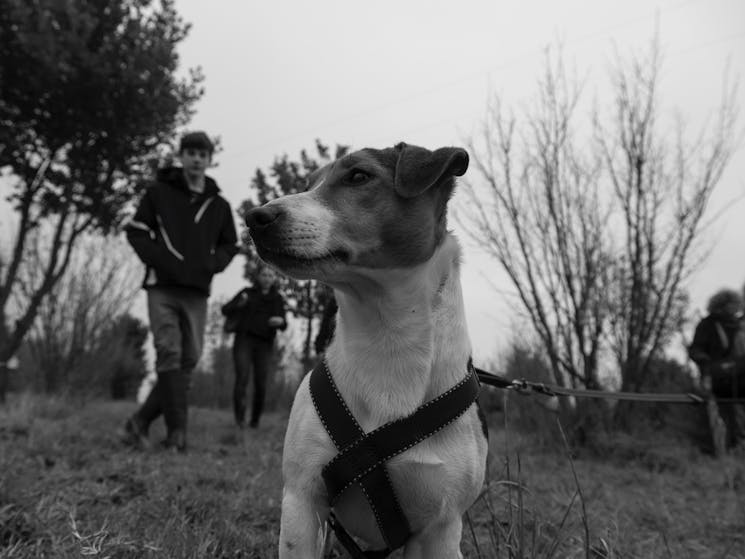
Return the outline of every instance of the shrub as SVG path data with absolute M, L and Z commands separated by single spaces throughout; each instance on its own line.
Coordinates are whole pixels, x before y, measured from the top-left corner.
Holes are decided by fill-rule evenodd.
M 652 435 L 663 435 L 667 441 L 692 442 L 704 450 L 711 450 L 711 443 L 705 409 L 702 405 L 671 403 L 628 402 L 627 427 L 628 432 L 646 438 Z M 674 360 L 662 358 L 656 360 L 650 369 L 650 374 L 644 379 L 639 392 L 650 393 L 692 393 L 697 394 L 699 390 L 688 367 Z

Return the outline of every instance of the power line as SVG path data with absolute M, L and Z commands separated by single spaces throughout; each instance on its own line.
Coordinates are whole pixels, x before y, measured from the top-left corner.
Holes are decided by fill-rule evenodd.
M 698 50 L 739 38 L 745 37 L 745 31 L 740 31 L 742 32 L 735 33 L 722 38 L 713 40 L 683 48 L 675 51 L 671 51 L 667 56 L 672 57 L 681 55 L 691 51 Z

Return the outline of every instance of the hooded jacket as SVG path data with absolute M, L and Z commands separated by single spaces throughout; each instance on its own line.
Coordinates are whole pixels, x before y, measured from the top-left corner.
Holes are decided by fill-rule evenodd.
M 146 273 L 143 287 L 179 287 L 192 289 L 209 296 L 212 276 L 224 270 L 238 251 L 237 237 L 230 204 L 219 194 L 220 190 L 212 178 L 205 176 L 205 190 L 201 193 L 194 193 L 189 188 L 181 168 L 169 167 L 158 171 L 155 181 L 147 189 L 133 218 L 125 228 L 128 240 L 146 267 Z
M 727 320 L 713 315 L 708 315 L 699 322 L 696 328 L 693 340 L 688 349 L 689 356 L 703 371 L 709 366 L 728 359 L 733 360 L 745 357 L 745 334 L 742 323 L 738 320 L 734 319 Z
M 236 335 L 247 334 L 269 341 L 274 339 L 277 330 L 285 330 L 287 326 L 286 317 L 286 305 L 284 299 L 274 285 L 264 294 L 258 286 L 252 286 L 241 290 L 227 303 L 221 307 L 222 314 L 226 316 L 236 313 L 238 317 L 237 325 L 235 329 Z M 280 317 L 284 320 L 281 325 L 274 327 L 269 325 L 269 319 L 274 316 Z

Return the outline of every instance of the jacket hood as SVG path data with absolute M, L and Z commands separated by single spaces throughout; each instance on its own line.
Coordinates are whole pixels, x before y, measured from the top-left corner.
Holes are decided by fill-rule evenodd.
M 188 185 L 184 176 L 183 169 L 180 167 L 175 167 L 171 166 L 157 170 L 156 181 L 168 184 L 186 191 L 188 190 Z M 220 190 L 215 181 L 210 176 L 205 176 L 205 189 L 204 194 L 208 196 L 218 194 Z

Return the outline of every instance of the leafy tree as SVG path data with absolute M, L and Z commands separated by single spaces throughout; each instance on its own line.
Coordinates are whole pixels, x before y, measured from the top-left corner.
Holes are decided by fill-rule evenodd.
M 306 181 L 310 174 L 328 163 L 345 155 L 349 150 L 349 146 L 337 145 L 332 156 L 329 147 L 316 140 L 316 157 L 309 155 L 305 149 L 301 151 L 299 161 L 290 160 L 286 154 L 276 158 L 270 168 L 268 174 L 258 168 L 250 184 L 252 197 L 243 201 L 238 211 L 240 216 L 244 218 L 248 211 L 279 197 L 303 191 L 306 187 Z M 329 299 L 329 290 L 314 280 L 299 281 L 284 276 L 280 277 L 280 289 L 294 315 L 303 318 L 306 324 L 302 358 L 306 366 L 311 362 L 312 334 L 312 324 L 314 319 L 320 317 Z M 251 277 L 259 260 L 249 234 L 248 229 L 244 227 L 241 234 L 246 262 L 245 277 Z
M 177 14 L 173 0 L 36 0 L 0 0 L 0 168 L 11 189 L 9 199 L 18 217 L 9 252 L 0 255 L 0 363 L 15 353 L 34 320 L 42 301 L 64 274 L 77 240 L 85 232 L 95 230 L 108 231 L 117 226 L 125 206 L 138 189 L 139 178 L 148 171 L 147 157 L 189 120 L 195 102 L 202 96 L 202 76 L 197 68 L 181 79 L 176 74 L 178 63 L 176 48 L 190 29 Z M 31 233 L 43 225 L 50 230 L 50 246 L 37 284 L 26 286 L 27 298 L 21 303 L 17 302 L 18 282 Z

